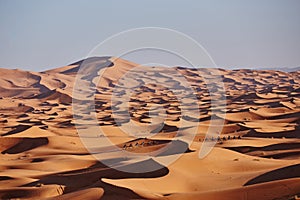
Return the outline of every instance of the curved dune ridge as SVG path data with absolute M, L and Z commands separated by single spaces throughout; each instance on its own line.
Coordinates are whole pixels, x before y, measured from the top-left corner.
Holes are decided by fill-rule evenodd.
M 18 70 L 0 69 L 0 199 L 202 199 L 213 200 L 300 199 L 300 179 L 299 175 L 300 155 L 300 72 L 285 72 L 270 70 L 250 70 L 246 69 L 232 70 L 202 68 L 198 69 L 179 67 L 144 66 L 115 57 L 92 57 L 58 68 L 41 72 L 33 72 Z M 225 89 L 224 94 L 217 92 L 223 90 L 216 81 L 208 88 L 205 80 L 217 80 L 216 72 L 220 73 Z M 204 159 L 199 159 L 200 148 L 215 145 L 210 153 Z M 214 107 L 211 100 L 226 100 Z M 84 140 L 91 142 L 89 148 L 83 144 Z M 74 90 L 75 80 L 81 90 Z M 167 167 L 164 161 L 171 161 Z M 76 109 L 71 108 L 76 103 Z

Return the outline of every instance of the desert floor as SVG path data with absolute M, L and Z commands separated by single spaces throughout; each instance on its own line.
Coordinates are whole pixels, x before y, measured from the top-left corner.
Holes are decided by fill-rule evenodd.
M 300 72 L 286 72 L 267 70 L 225 70 L 221 69 L 172 67 L 153 67 L 141 66 L 125 60 L 106 57 L 99 58 L 95 57 L 63 67 L 43 72 L 32 72 L 17 70 L 0 69 L 0 199 L 187 199 L 224 200 L 243 199 L 247 200 L 266 199 L 298 199 L 300 194 Z M 211 148 L 207 155 L 199 158 L 203 148 Z M 173 160 L 169 164 L 164 164 L 166 160 Z M 86 146 L 86 142 L 91 142 L 91 146 Z M 75 79 L 77 84 L 78 92 L 75 87 Z M 142 169 L 143 173 L 135 173 Z

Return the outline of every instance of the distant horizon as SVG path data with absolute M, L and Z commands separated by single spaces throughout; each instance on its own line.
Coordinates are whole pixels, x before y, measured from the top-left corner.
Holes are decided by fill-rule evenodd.
M 273 70 L 278 71 L 291 72 L 300 70 L 300 64 L 299 66 L 293 67 L 262 67 L 258 66 L 251 68 L 252 67 L 233 66 L 214 66 L 216 67 L 208 66 L 199 66 L 199 68 L 218 68 L 228 70 L 237 70 L 241 69 L 258 70 Z M 43 72 L 49 70 L 51 70 L 67 66 L 75 65 L 77 63 L 89 58 L 98 57 L 98 58 L 107 57 L 115 57 L 113 56 L 89 56 L 91 57 L 81 58 L 69 63 L 64 64 L 66 65 L 56 66 L 50 67 L 44 70 L 40 71 L 23 69 L 21 68 L 8 68 L 0 66 L 0 69 L 23 70 L 21 71 Z M 191 68 L 194 66 L 182 65 L 178 65 L 174 64 L 176 65 L 165 66 L 168 67 L 176 67 Z M 121 58 L 122 59 L 139 64 L 144 65 L 140 63 L 133 60 L 132 60 Z

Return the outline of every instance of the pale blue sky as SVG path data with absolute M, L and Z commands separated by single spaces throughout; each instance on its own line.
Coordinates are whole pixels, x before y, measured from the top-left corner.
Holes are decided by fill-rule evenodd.
M 194 0 L 112 0 L 108 1 L 94 0 L 0 0 L 0 67 L 9 68 L 17 68 L 40 71 L 65 65 L 83 58 L 99 43 L 110 36 L 126 29 L 148 26 L 164 27 L 177 30 L 190 36 L 203 45 L 213 58 L 217 65 L 224 67 L 293 67 L 300 66 L 300 0 L 251 0 L 247 1 L 237 0 L 202 1 Z

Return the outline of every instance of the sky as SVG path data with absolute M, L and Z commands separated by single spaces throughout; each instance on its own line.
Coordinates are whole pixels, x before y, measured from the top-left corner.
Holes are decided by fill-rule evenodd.
M 0 0 L 0 68 L 16 68 L 35 71 L 41 71 L 66 65 L 86 57 L 93 48 L 110 36 L 129 29 L 143 27 L 160 27 L 172 29 L 183 33 L 191 37 L 204 47 L 218 66 L 225 68 L 237 67 L 241 68 L 284 67 L 300 67 L 300 0 L 252 0 L 248 1 L 238 0 L 209 0 L 205 1 L 197 0 L 112 0 L 108 1 L 90 0 Z

